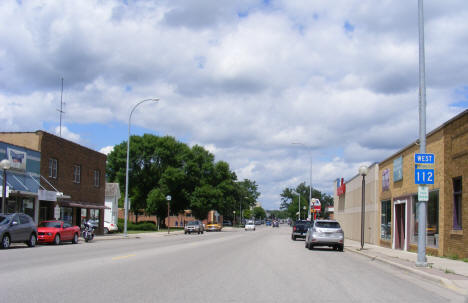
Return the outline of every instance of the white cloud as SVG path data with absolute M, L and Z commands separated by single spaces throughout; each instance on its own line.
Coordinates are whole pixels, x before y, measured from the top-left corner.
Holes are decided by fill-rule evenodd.
M 99 152 L 104 154 L 107 155 L 113 151 L 114 150 L 114 146 L 108 146 L 101 148 L 99 151 Z
M 76 133 L 71 132 L 66 126 L 62 126 L 60 129 L 60 126 L 56 126 L 58 127 L 55 127 L 54 132 L 55 135 L 60 136 L 66 139 L 77 143 L 81 143 L 82 139 L 80 135 Z
M 126 4 L 119 1 L 40 1 L 3 1 L 0 5 L 0 67 L 0 112 L 1 131 L 31 131 L 57 124 L 60 95 L 60 78 L 64 77 L 65 122 L 75 133 L 63 128 L 65 138 L 103 148 L 126 140 L 126 127 L 131 109 L 140 100 L 155 96 L 162 100 L 156 105 L 142 105 L 132 115 L 132 127 L 142 127 L 161 135 L 171 135 L 190 143 L 204 146 L 220 160 L 228 161 L 239 177 L 255 179 L 262 190 L 261 203 L 267 208 L 276 206 L 283 188 L 308 180 L 309 153 L 291 143 L 299 140 L 313 149 L 313 186 L 331 191 L 332 181 L 339 177 L 351 177 L 356 173 L 359 163 L 379 161 L 417 138 L 418 70 L 417 4 L 384 2 L 377 5 L 371 0 L 342 0 L 330 1 L 278 0 L 265 4 L 261 1 L 245 0 L 226 3 L 214 0 L 188 1 L 130 1 Z M 432 129 L 464 109 L 453 104 L 467 99 L 468 56 L 468 9 L 464 0 L 455 0 L 448 3 L 430 2 L 425 4 L 428 131 Z M 115 143 L 104 140 L 112 136 L 99 129 L 99 125 L 125 125 L 112 133 Z M 91 137 L 89 131 L 72 125 L 96 125 Z M 353 31 L 346 30 L 345 24 L 352 25 Z

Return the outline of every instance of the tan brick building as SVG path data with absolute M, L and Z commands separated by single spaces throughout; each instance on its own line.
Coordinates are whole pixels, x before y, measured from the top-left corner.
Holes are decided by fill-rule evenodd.
M 468 109 L 427 134 L 426 151 L 435 155 L 435 175 L 434 184 L 429 186 L 429 202 L 427 202 L 427 245 L 427 253 L 438 255 L 468 257 Z M 379 168 L 380 183 L 379 181 L 380 245 L 397 249 L 417 251 L 418 223 L 416 213 L 418 187 L 415 183 L 414 168 L 414 155 L 419 152 L 419 145 L 414 142 L 380 163 Z
M 0 141 L 10 143 L 40 152 L 40 189 L 38 194 L 39 202 L 39 221 L 56 218 L 58 216 L 63 220 L 79 226 L 84 218 L 92 218 L 99 221 L 99 234 L 103 229 L 103 214 L 105 195 L 105 181 L 106 155 L 80 145 L 70 141 L 43 131 L 34 132 L 0 132 Z

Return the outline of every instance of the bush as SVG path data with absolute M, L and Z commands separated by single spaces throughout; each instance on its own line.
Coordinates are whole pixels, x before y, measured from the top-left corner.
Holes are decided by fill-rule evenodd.
M 154 221 L 144 221 L 136 223 L 130 222 L 128 220 L 127 225 L 127 230 L 142 231 L 157 231 L 157 227 Z M 119 232 L 123 232 L 124 228 L 124 219 L 119 218 L 118 221 L 118 228 Z

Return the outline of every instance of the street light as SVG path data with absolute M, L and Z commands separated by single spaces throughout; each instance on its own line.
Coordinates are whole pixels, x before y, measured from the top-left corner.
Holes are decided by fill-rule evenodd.
M 233 225 L 235 225 L 236 221 L 235 223 L 236 218 L 236 214 L 235 216 L 236 212 L 234 209 L 233 214 L 233 218 L 234 220 Z
M 10 169 L 11 165 L 10 161 L 8 159 L 4 159 L 0 162 L 0 166 L 3 170 L 3 178 L 2 197 L 2 212 L 5 213 L 6 213 L 6 192 L 7 192 L 6 188 L 7 184 L 6 180 L 7 178 L 6 171 Z
M 296 145 L 301 145 L 308 148 L 309 150 L 310 164 L 309 183 L 309 204 L 308 219 L 312 218 L 311 217 L 310 211 L 310 207 L 312 191 L 312 186 L 311 188 L 312 182 L 312 158 L 311 147 L 310 147 L 303 143 L 299 142 L 294 142 L 291 144 Z
M 361 217 L 361 250 L 363 249 L 364 245 L 364 235 L 365 215 L 365 177 L 368 173 L 368 167 L 363 165 L 359 169 L 359 174 L 362 175 L 362 198 Z
M 167 226 L 168 230 L 168 235 L 170 232 L 170 205 L 171 197 L 172 196 L 168 195 L 166 197 L 167 202 L 168 214 L 168 222 Z
M 127 231 L 128 211 L 128 181 L 129 175 L 128 177 L 129 165 L 129 156 L 130 138 L 130 134 L 131 118 L 134 111 L 139 105 L 145 102 L 150 101 L 156 102 L 160 100 L 157 98 L 152 98 L 150 99 L 146 99 L 139 102 L 133 107 L 129 116 L 128 127 L 128 134 L 127 149 L 126 170 L 126 175 L 125 196 L 125 200 L 124 205 L 125 209 L 124 220 L 124 237 L 128 237 Z

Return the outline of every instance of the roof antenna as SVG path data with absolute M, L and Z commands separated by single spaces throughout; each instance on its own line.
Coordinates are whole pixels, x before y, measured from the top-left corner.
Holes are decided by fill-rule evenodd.
M 63 110 L 63 104 L 64 106 L 63 99 L 63 80 L 64 80 L 62 76 L 61 81 L 61 96 L 60 109 L 57 109 L 57 110 L 60 114 L 60 122 L 59 131 L 59 135 L 61 138 L 62 121 L 62 115 L 66 113 Z

